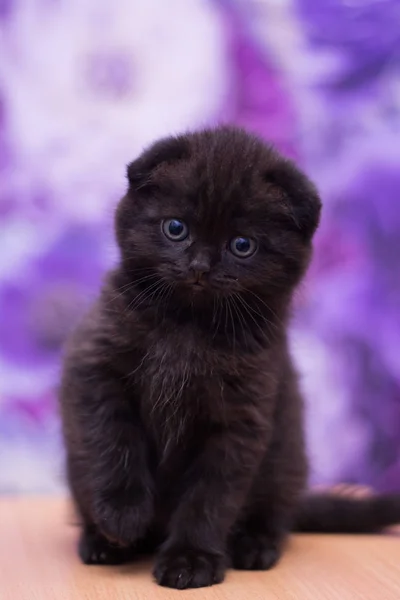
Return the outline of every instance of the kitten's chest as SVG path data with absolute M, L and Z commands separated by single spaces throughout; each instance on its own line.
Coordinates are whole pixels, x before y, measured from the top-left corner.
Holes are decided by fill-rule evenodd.
M 153 432 L 158 441 L 169 445 L 175 440 L 184 440 L 185 436 L 196 434 L 204 422 L 211 419 L 218 419 L 218 409 L 221 405 L 222 377 L 218 362 L 212 352 L 189 335 L 175 336 L 165 336 L 150 343 L 142 358 L 137 375 L 140 391 L 142 416 L 147 425 Z
M 211 358 L 211 354 L 199 343 L 190 336 L 175 336 L 167 336 L 152 343 L 143 357 L 140 372 L 141 385 L 146 398 L 153 411 L 160 407 L 179 403 L 183 401 L 187 403 L 194 402 L 205 386 L 206 379 L 212 386 L 218 378 L 216 366 Z

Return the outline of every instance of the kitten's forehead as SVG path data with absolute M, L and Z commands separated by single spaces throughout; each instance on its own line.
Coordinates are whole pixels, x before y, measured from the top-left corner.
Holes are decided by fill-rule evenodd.
M 272 150 L 259 142 L 237 130 L 232 131 L 228 129 L 220 131 L 217 136 L 209 132 L 194 134 L 187 139 L 189 145 L 187 154 L 182 160 L 162 165 L 156 174 L 156 180 L 162 193 L 168 196 L 168 205 L 173 206 L 182 214 L 189 213 L 207 226 L 215 225 L 216 220 L 220 225 L 226 222 L 256 218 L 279 205 L 276 201 L 280 194 L 279 190 L 267 182 L 263 176 L 268 167 L 277 162 L 278 157 Z

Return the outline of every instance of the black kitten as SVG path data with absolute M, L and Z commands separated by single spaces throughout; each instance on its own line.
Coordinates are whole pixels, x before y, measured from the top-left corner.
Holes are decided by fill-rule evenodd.
M 159 141 L 128 167 L 129 187 L 116 212 L 116 233 L 121 252 L 120 265 L 109 275 L 96 305 L 75 333 L 65 359 L 61 398 L 70 487 L 82 520 L 80 555 L 85 563 L 113 563 L 125 561 L 137 552 L 159 547 L 153 575 L 160 584 L 176 588 L 201 587 L 222 581 L 227 565 L 242 569 L 267 569 L 277 561 L 286 534 L 296 518 L 299 528 L 357 529 L 354 508 L 360 516 L 358 529 L 367 530 L 398 520 L 400 503 L 388 498 L 357 502 L 340 500 L 338 507 L 326 498 L 298 510 L 308 471 L 303 439 L 302 402 L 287 345 L 286 326 L 293 291 L 305 272 L 311 253 L 311 239 L 318 224 L 321 204 L 314 187 L 297 168 L 255 137 L 235 128 L 221 128 Z M 379 502 L 389 502 L 393 512 L 379 513 Z

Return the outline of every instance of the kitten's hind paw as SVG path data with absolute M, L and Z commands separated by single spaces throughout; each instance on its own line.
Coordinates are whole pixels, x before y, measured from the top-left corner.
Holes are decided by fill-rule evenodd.
M 279 545 L 275 539 L 259 533 L 239 532 L 232 537 L 230 553 L 233 569 L 244 570 L 266 570 L 272 568 L 278 561 L 280 557 L 280 550 Z
M 78 550 L 79 555 L 83 563 L 89 565 L 116 565 L 121 564 L 129 560 L 131 554 L 127 548 L 124 548 L 113 545 L 105 538 L 95 531 L 89 530 L 83 530 L 79 541 Z

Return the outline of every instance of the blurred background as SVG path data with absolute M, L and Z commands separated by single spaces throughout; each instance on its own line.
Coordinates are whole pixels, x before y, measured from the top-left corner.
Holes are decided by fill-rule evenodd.
M 0 0 L 0 493 L 61 491 L 64 485 L 56 396 L 62 343 L 83 310 L 97 292 L 104 272 L 117 258 L 112 235 L 112 210 L 125 188 L 125 167 L 148 143 L 162 135 L 222 122 L 235 122 L 275 142 L 280 150 L 297 161 L 317 183 L 324 201 L 323 221 L 316 238 L 315 258 L 307 280 L 297 294 L 291 341 L 307 400 L 307 426 L 312 483 L 364 482 L 382 489 L 400 489 L 400 5 L 397 0 L 118 0 Z

